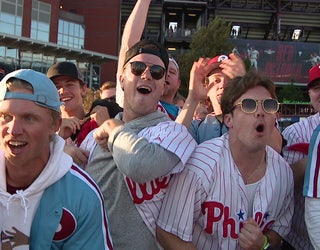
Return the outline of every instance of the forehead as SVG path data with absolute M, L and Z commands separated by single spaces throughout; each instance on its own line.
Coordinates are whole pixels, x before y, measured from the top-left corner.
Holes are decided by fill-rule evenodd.
M 254 99 L 259 100 L 270 98 L 272 98 L 272 97 L 268 90 L 262 86 L 256 86 L 256 87 L 249 89 L 243 94 L 240 96 L 238 100 L 240 100 L 246 98 L 250 98 Z
M 139 61 L 147 63 L 153 65 L 159 65 L 163 67 L 165 67 L 164 63 L 161 59 L 161 58 L 157 56 L 152 54 L 142 53 L 137 55 L 132 58 L 131 58 L 130 62 Z
M 210 82 L 215 79 L 218 78 L 222 78 L 226 76 L 222 73 L 220 72 L 216 72 L 218 73 L 214 73 L 207 77 L 209 79 L 209 83 Z
M 12 115 L 17 116 L 21 116 L 29 114 L 29 115 L 32 114 L 43 117 L 47 114 L 49 116 L 51 111 L 48 108 L 42 107 L 38 105 L 34 102 L 29 100 L 17 99 L 8 99 L 0 102 L 0 112 L 3 113 L 9 113 Z
M 169 60 L 169 68 L 170 70 L 174 70 L 178 72 L 179 70 L 177 66 L 173 61 Z
M 55 85 L 62 84 L 68 82 L 78 82 L 80 84 L 79 80 L 69 76 L 58 76 L 56 77 L 55 77 L 51 80 L 53 81 Z
M 319 88 L 320 86 L 320 78 L 311 83 L 310 89 L 317 88 Z

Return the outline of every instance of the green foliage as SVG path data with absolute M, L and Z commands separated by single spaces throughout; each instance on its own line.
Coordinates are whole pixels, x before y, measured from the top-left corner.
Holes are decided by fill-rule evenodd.
M 308 101 L 304 99 L 303 91 L 298 86 L 294 86 L 292 82 L 291 84 L 283 86 L 280 90 L 278 94 L 278 99 L 280 102 L 287 103 L 304 103 Z
M 213 57 L 217 55 L 224 54 L 228 55 L 231 51 L 233 47 L 232 44 L 227 41 L 229 37 L 231 25 L 230 27 L 223 18 L 217 17 L 209 23 L 207 27 L 201 27 L 194 35 L 190 44 L 190 49 L 186 53 L 179 56 L 178 59 L 181 66 L 181 78 L 182 82 L 180 91 L 185 97 L 188 91 L 189 74 L 194 61 L 197 61 L 199 57 Z

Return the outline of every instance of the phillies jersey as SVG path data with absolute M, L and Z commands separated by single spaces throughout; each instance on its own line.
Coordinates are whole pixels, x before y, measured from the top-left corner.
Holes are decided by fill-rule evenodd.
M 291 230 L 286 238 L 286 239 L 294 248 L 308 250 L 314 249 L 311 244 L 305 223 L 304 214 L 305 210 L 304 205 L 305 200 L 303 196 L 303 192 L 302 188 L 296 188 L 294 194 L 294 206 L 295 208 L 293 217 L 292 222 Z M 319 112 L 314 115 L 308 117 L 287 127 L 282 133 L 284 138 L 287 142 L 287 146 L 299 143 L 309 143 L 313 132 L 320 122 L 320 117 Z M 297 151 L 290 151 L 284 148 L 283 153 L 283 158 L 290 164 L 298 161 L 307 156 L 307 155 Z
M 243 179 L 232 157 L 229 145 L 229 135 L 225 134 L 221 137 L 209 140 L 199 145 L 189 159 L 183 172 L 172 177 L 160 213 L 157 224 L 164 230 L 176 235 L 185 241 L 191 241 L 199 249 L 239 249 L 238 237 L 243 221 L 249 218 L 249 199 Z M 253 217 L 259 225 L 263 233 L 270 228 L 283 237 L 289 232 L 293 208 L 293 175 L 289 166 L 279 154 L 270 147 L 266 146 L 266 171 L 264 177 L 258 182 L 252 206 Z
M 162 203 L 163 198 L 165 194 L 172 175 L 182 171 L 187 161 L 197 144 L 188 132 L 185 127 L 177 123 L 171 121 L 158 123 L 158 126 L 148 127 L 140 131 L 138 135 L 146 139 L 150 142 L 158 144 L 162 147 L 178 156 L 180 161 L 168 174 L 144 183 L 137 183 L 124 174 L 123 176 L 129 192 L 134 203 L 140 215 L 154 236 L 155 234 L 156 222 Z

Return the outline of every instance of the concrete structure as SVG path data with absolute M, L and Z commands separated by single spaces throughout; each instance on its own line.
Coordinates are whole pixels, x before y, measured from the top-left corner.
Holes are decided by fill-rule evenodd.
M 0 75 L 17 68 L 32 68 L 44 72 L 54 61 L 69 60 L 76 62 L 84 74 L 89 85 L 96 88 L 103 82 L 115 79 L 117 56 L 120 44 L 121 33 L 125 23 L 136 1 L 131 0 L 0 0 Z M 249 44 L 255 44 L 260 54 L 279 64 L 268 64 L 269 59 L 265 61 L 258 61 L 258 67 L 263 65 L 267 73 L 273 75 L 276 79 L 283 79 L 287 83 L 292 77 L 289 72 L 297 72 L 302 76 L 300 81 L 304 82 L 306 71 L 311 61 L 316 59 L 320 52 L 320 5 L 318 0 L 203 0 L 152 0 L 143 37 L 159 41 L 164 45 L 174 54 L 182 54 L 188 49 L 193 35 L 200 27 L 206 25 L 217 16 L 222 17 L 231 24 L 230 38 L 238 42 L 240 47 Z M 304 61 L 309 64 L 303 66 Z M 278 72 L 285 72 L 284 76 Z

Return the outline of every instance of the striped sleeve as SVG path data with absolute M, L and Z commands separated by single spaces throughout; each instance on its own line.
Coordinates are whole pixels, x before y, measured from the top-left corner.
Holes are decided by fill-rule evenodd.
M 319 176 L 320 160 L 320 125 L 318 125 L 314 132 L 310 142 L 308 159 L 307 166 L 304 183 L 303 194 L 305 196 L 315 198 L 320 198 L 320 180 Z
M 95 182 L 89 175 L 89 174 L 80 168 L 74 165 L 71 168 L 70 173 L 82 180 L 93 192 L 96 196 L 99 203 L 100 211 L 100 215 L 103 221 L 103 223 L 101 223 L 101 231 L 103 232 L 105 249 L 109 249 L 109 250 L 113 249 L 113 246 L 109 229 L 109 225 L 105 207 L 104 204 L 104 199 L 102 194 L 98 186 Z M 92 211 L 92 213 L 96 213 L 98 211 Z

